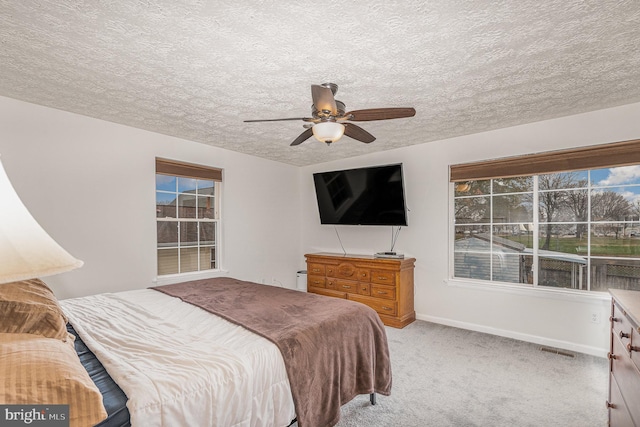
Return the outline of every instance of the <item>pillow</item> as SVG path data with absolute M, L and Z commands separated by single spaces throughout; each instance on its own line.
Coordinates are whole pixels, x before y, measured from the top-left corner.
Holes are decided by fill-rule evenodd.
M 69 404 L 69 427 L 93 426 L 108 417 L 103 405 L 102 396 L 78 358 L 71 341 L 66 343 L 59 340 L 30 334 L 12 334 L 0 333 L 0 403 L 5 404 L 29 404 L 33 405 L 62 404 Z
M 35 279 L 3 284 L 0 284 L 0 333 L 23 333 L 36 334 L 51 338 L 55 338 L 66 341 L 68 337 L 66 326 L 67 320 L 55 296 L 49 287 L 39 279 Z

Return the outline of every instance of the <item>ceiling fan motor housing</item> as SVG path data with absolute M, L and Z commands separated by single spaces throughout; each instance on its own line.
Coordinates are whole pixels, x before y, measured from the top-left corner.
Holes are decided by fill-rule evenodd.
M 337 93 L 338 89 L 338 85 L 334 83 L 324 83 L 320 85 L 322 86 L 330 89 L 333 95 L 334 95 Z
M 338 113 L 334 116 L 330 110 L 324 110 L 320 111 L 316 109 L 315 105 L 312 104 L 312 117 L 319 119 L 334 117 L 340 119 L 344 117 L 346 110 L 346 105 L 342 101 L 336 100 L 335 101 L 337 112 Z
M 346 111 L 346 106 L 343 102 L 336 100 L 334 96 L 339 88 L 335 83 L 325 83 L 321 85 L 311 85 L 311 92 L 313 100 L 311 117 L 253 120 L 245 120 L 245 122 L 262 122 L 300 120 L 307 123 L 304 125 L 305 131 L 296 138 L 290 145 L 295 147 L 313 136 L 318 140 L 328 145 L 338 140 L 344 135 L 364 143 L 372 143 L 376 138 L 365 130 L 351 122 L 395 119 L 415 116 L 415 108 L 380 108 Z

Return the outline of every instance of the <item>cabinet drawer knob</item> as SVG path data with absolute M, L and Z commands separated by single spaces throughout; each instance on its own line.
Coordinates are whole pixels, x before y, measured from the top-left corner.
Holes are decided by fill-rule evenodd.
M 628 352 L 631 352 L 629 353 L 636 351 L 636 352 L 640 351 L 640 347 L 630 345 L 632 344 L 630 342 L 626 347 Z
M 630 334 L 625 333 L 622 331 L 620 331 L 619 336 L 621 339 L 625 338 L 629 338 L 630 336 Z
M 618 322 L 619 320 L 618 318 L 611 316 L 609 318 L 610 323 L 611 322 Z
M 611 409 L 615 409 L 616 407 L 616 405 L 612 403 L 607 400 L 606 403 L 606 408 Z
M 617 359 L 617 356 L 614 354 L 610 352 L 609 352 L 607 356 L 609 358 L 607 359 L 613 360 Z

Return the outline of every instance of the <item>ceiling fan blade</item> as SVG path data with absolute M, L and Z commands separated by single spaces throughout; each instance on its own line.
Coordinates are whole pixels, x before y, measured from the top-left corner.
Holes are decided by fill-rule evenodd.
M 319 85 L 311 85 L 312 93 L 313 104 L 315 108 L 318 112 L 328 111 L 334 116 L 338 114 L 337 106 L 334 97 L 333 93 L 331 89 L 327 87 Z
M 350 123 L 344 123 L 345 129 L 344 135 L 348 136 L 352 138 L 365 143 L 369 143 L 373 142 L 376 138 L 362 128 L 354 124 Z
M 370 109 L 356 110 L 346 113 L 345 116 L 348 120 L 357 121 L 367 121 L 382 120 L 402 118 L 415 116 L 416 112 L 414 108 L 380 108 L 378 109 Z
M 310 121 L 314 120 L 311 118 L 300 117 L 296 118 L 289 118 L 269 119 L 264 119 L 248 120 L 244 120 L 244 122 L 264 122 L 285 121 L 290 121 L 297 120 Z
M 312 128 L 308 128 L 310 129 L 307 129 L 294 140 L 290 145 L 291 146 L 296 146 L 300 144 L 305 141 L 313 135 L 313 133 Z

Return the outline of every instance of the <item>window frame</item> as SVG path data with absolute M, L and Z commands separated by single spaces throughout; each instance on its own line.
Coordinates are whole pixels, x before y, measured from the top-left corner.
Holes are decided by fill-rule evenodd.
M 164 175 L 176 178 L 176 192 L 160 190 L 154 185 L 154 196 L 157 210 L 157 193 L 175 194 L 177 198 L 180 194 L 178 182 L 179 178 L 213 181 L 214 185 L 213 194 L 213 218 L 181 218 L 176 210 L 176 217 L 155 217 L 156 231 L 155 245 L 156 259 L 155 277 L 154 282 L 159 283 L 171 283 L 177 280 L 205 278 L 214 277 L 224 271 L 221 266 L 222 260 L 222 222 L 222 169 L 165 159 L 156 158 L 156 167 L 154 177 L 155 182 L 157 175 Z M 180 272 L 181 250 L 191 248 L 200 248 L 200 241 L 199 236 L 197 245 L 184 247 L 180 246 L 180 228 L 182 223 L 213 223 L 214 240 L 212 245 L 206 245 L 202 247 L 213 247 L 215 268 L 200 270 L 201 256 L 197 256 L 198 270 Z M 158 241 L 158 222 L 176 222 L 177 229 L 177 245 L 174 249 L 178 251 L 178 273 L 159 274 L 159 260 L 158 251 L 162 249 Z M 197 189 L 194 195 L 198 201 Z M 198 236 L 201 230 L 198 225 Z
M 474 289 L 499 290 L 522 294 L 542 294 L 562 298 L 593 300 L 608 300 L 608 293 L 600 291 L 590 291 L 590 277 L 586 289 L 574 289 L 562 287 L 552 287 L 539 284 L 539 243 L 537 238 L 533 239 L 534 262 L 532 268 L 533 284 L 503 282 L 473 278 L 455 277 L 455 252 L 456 230 L 456 193 L 455 186 L 458 182 L 501 178 L 535 176 L 533 188 L 533 235 L 538 236 L 541 225 L 539 221 L 540 193 L 537 176 L 549 173 L 568 172 L 586 170 L 590 175 L 593 170 L 640 164 L 640 139 L 615 143 L 599 145 L 575 149 L 557 151 L 449 166 L 448 210 L 449 214 L 448 253 L 448 277 L 445 283 Z M 589 177 L 587 187 L 590 199 L 594 186 Z M 590 204 L 586 225 L 598 223 L 591 218 Z M 490 229 L 493 234 L 493 213 L 491 213 Z M 588 251 L 589 260 L 596 257 Z M 493 188 L 487 196 L 494 197 Z M 525 173 L 515 173 L 524 167 Z M 576 220 L 571 223 L 582 223 L 583 221 Z M 590 246 L 590 232 L 588 232 Z M 586 276 L 590 276 L 589 269 Z M 559 221 L 550 221 L 555 224 Z

